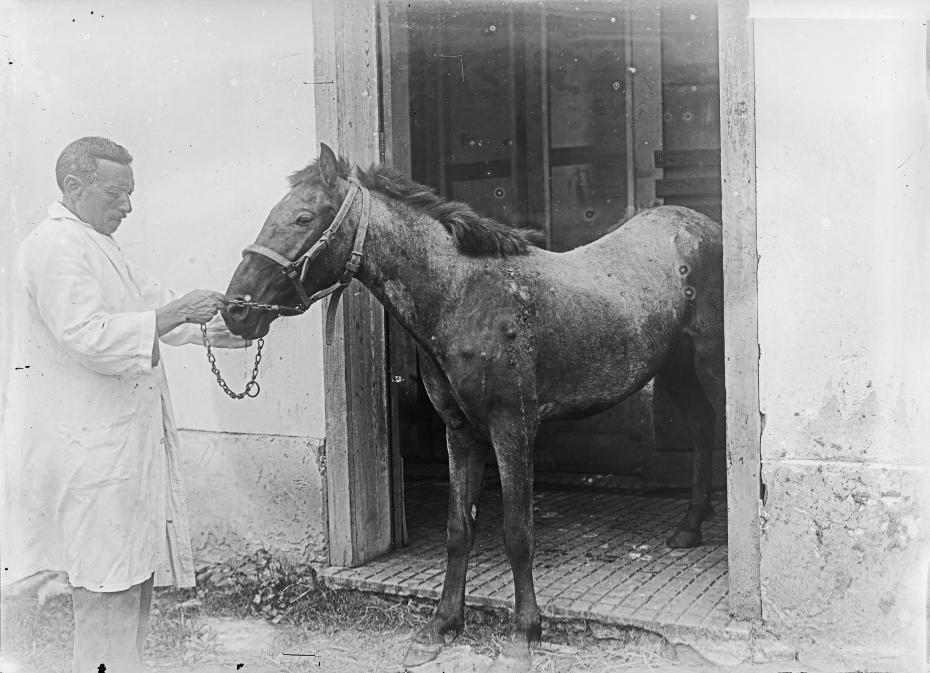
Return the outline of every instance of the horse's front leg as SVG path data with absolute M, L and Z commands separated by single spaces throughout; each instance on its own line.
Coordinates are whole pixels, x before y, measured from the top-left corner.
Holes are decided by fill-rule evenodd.
M 404 660 L 405 666 L 415 666 L 426 662 L 436 657 L 444 643 L 446 634 L 457 633 L 462 629 L 464 621 L 464 600 L 467 566 L 474 539 L 475 528 L 486 460 L 489 448 L 489 443 L 474 436 L 469 425 L 454 429 L 448 427 L 446 432 L 449 458 L 450 487 L 447 526 L 447 565 L 442 595 L 438 606 L 431 619 L 412 639 Z
M 531 669 L 530 644 L 541 639 L 541 620 L 535 592 L 533 576 L 534 544 L 534 526 L 532 506 L 533 488 L 533 445 L 537 425 L 528 426 L 523 418 L 521 422 L 496 424 L 491 427 L 492 440 L 499 467 L 503 500 L 504 542 L 512 570 L 515 589 L 515 600 L 512 635 L 505 644 L 491 669 L 491 673 L 521 673 Z

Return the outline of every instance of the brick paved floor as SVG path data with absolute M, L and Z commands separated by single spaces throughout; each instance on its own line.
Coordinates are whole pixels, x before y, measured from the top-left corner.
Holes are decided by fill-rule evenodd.
M 606 623 L 654 628 L 685 628 L 711 633 L 742 630 L 730 623 L 726 605 L 727 583 L 727 558 L 725 505 L 722 494 L 717 497 L 717 516 L 704 525 L 704 545 L 692 550 L 671 550 L 664 542 L 688 507 L 684 495 L 652 494 L 601 478 L 586 480 L 594 487 L 575 487 L 570 480 L 550 479 L 548 484 L 537 483 L 534 499 L 536 534 L 535 582 L 540 608 L 547 617 L 587 618 Z M 323 574 L 331 584 L 398 595 L 439 598 L 445 569 L 445 517 L 448 487 L 445 479 L 431 479 L 407 485 L 406 504 L 410 545 L 358 568 L 330 568 Z M 510 569 L 503 549 L 500 485 L 492 477 L 485 488 L 466 590 L 467 604 L 511 608 L 514 594 Z

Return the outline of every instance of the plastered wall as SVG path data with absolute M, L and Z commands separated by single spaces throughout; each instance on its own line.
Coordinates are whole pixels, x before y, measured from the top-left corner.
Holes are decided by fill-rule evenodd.
M 767 629 L 797 653 L 806 670 L 921 670 L 925 669 L 927 445 L 928 294 L 927 287 L 930 134 L 928 124 L 925 8 L 918 3 L 752 2 L 755 41 L 759 282 L 760 400 L 763 415 L 762 460 L 763 499 L 761 550 L 763 617 Z
M 311 10 L 308 2 L 293 0 L 257 3 L 193 0 L 182 2 L 56 2 L 1 2 L 0 140 L 0 293 L 8 293 L 8 273 L 17 242 L 45 215 L 48 205 L 59 196 L 53 172 L 57 156 L 69 141 L 84 135 L 104 135 L 126 146 L 134 157 L 133 211 L 115 236 L 129 256 L 180 291 L 199 287 L 224 290 L 245 245 L 252 242 L 272 205 L 286 192 L 286 176 L 316 157 Z M 184 448 L 184 461 L 197 555 L 204 560 L 263 546 L 311 558 L 325 557 L 325 518 L 320 453 L 325 432 L 320 315 L 318 310 L 275 325 L 267 338 L 259 380 L 263 392 L 257 400 L 231 401 L 217 388 L 201 346 L 163 349 Z M 253 349 L 218 353 L 217 362 L 233 388 L 241 389 L 252 366 Z M 2 313 L 1 359 L 6 371 L 9 315 Z

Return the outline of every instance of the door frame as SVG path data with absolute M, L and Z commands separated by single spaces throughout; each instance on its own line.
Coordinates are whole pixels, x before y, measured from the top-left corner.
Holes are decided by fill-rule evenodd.
M 762 423 L 759 395 L 758 280 L 755 134 L 755 95 L 753 27 L 749 12 L 749 0 L 718 0 L 718 27 L 720 95 L 724 302 L 726 425 L 729 602 L 731 614 L 742 619 L 761 620 L 760 540 L 761 524 L 761 441 Z
M 729 603 L 734 618 L 761 620 L 760 549 L 761 417 L 759 408 L 754 85 L 753 31 L 747 0 L 718 0 L 724 290 L 726 354 Z M 354 567 L 390 549 L 405 533 L 398 534 L 398 510 L 392 510 L 392 500 L 402 496 L 402 478 L 396 449 L 397 433 L 390 421 L 390 391 L 384 310 L 356 281 L 339 310 L 333 343 L 325 348 L 327 488 L 330 564 Z M 399 82 L 390 80 L 397 71 L 392 46 L 404 36 L 390 27 L 388 15 L 402 10 L 386 0 L 320 0 L 313 3 L 317 135 L 360 166 L 386 158 L 402 170 L 410 168 L 404 100 L 390 94 Z

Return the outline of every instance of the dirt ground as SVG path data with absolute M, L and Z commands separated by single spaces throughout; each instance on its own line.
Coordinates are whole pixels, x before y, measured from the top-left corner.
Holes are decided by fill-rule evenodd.
M 434 605 L 428 602 L 314 587 L 307 589 L 293 579 L 297 573 L 282 573 L 276 568 L 273 582 L 267 579 L 256 585 L 229 580 L 236 573 L 225 572 L 216 584 L 207 576 L 202 586 L 195 590 L 156 590 L 145 660 L 151 673 L 397 673 L 407 670 L 401 663 L 411 634 L 426 621 Z M 576 621 L 543 623 L 544 641 L 533 648 L 533 671 L 541 673 L 796 673 L 805 670 L 783 664 L 739 665 L 716 669 L 688 647 L 675 646 L 652 632 Z M 41 603 L 36 595 L 0 599 L 0 673 L 69 673 L 73 627 L 70 596 L 62 593 Z M 485 673 L 491 664 L 509 620 L 506 614 L 468 609 L 464 633 L 446 647 L 436 661 L 408 670 L 412 673 Z M 300 590 L 299 600 L 281 600 L 291 592 Z M 245 567 L 251 574 L 255 564 Z
M 154 673 L 168 672 L 201 673 L 398 673 L 406 669 L 401 664 L 411 633 L 426 620 L 432 606 L 422 602 L 397 600 L 353 592 L 340 592 L 322 597 L 337 607 L 316 608 L 298 618 L 259 618 L 182 593 L 168 591 L 156 593 L 145 661 Z M 635 673 L 700 673 L 709 669 L 690 663 L 660 638 L 644 631 L 615 629 L 580 623 L 546 625 L 546 640 L 533 650 L 535 672 L 605 673 L 612 671 Z M 62 594 L 40 606 L 34 595 L 0 602 L 0 673 L 54 673 L 70 671 L 71 633 L 70 597 Z M 505 616 L 469 610 L 465 632 L 445 649 L 437 660 L 413 669 L 410 673 L 482 673 L 488 669 L 505 629 Z

